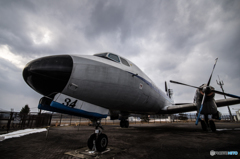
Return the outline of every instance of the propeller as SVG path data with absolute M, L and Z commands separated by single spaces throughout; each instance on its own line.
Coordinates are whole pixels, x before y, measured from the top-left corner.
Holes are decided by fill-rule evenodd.
M 210 87 L 211 80 L 212 78 L 213 72 L 217 63 L 218 58 L 215 59 L 215 64 L 213 66 L 212 72 L 210 76 L 208 81 L 207 86 L 203 87 L 205 86 L 201 87 L 198 87 L 183 83 L 175 81 L 170 80 L 171 84 L 172 83 L 178 84 L 190 87 L 196 88 L 202 91 L 203 92 L 203 96 L 200 108 L 198 112 L 198 114 L 197 119 L 195 124 L 198 125 L 198 123 L 200 116 L 203 106 L 203 104 L 205 100 L 206 94 L 208 94 L 212 92 L 219 94 L 225 95 L 231 97 L 236 98 L 240 98 L 240 97 L 232 94 L 220 92 L 221 91 L 212 90 Z
M 206 94 L 206 92 L 210 92 L 211 90 L 209 86 L 211 81 L 212 75 L 216 65 L 218 58 L 215 59 L 215 64 L 214 65 L 209 79 L 207 85 L 205 89 L 203 89 L 204 94 L 202 99 L 201 106 L 199 110 L 197 119 L 195 125 L 198 125 L 199 117 L 200 119 L 200 114 L 202 110 L 205 98 Z
M 239 98 L 240 100 L 240 96 L 235 95 L 223 92 L 218 91 L 216 90 L 212 90 L 212 92 L 219 94 L 224 95 L 235 98 Z
M 200 107 L 197 119 L 195 125 L 198 125 L 199 117 L 200 119 L 200 114 L 202 110 L 204 101 L 205 100 L 205 96 L 206 94 L 204 92 L 203 98 L 201 103 L 201 107 Z
M 206 86 L 200 87 L 190 85 L 175 81 L 170 80 L 171 83 L 173 83 L 187 86 L 199 89 L 200 90 L 203 92 L 203 96 L 200 108 L 199 110 L 197 119 L 195 124 L 198 125 L 198 122 L 200 118 L 200 116 L 203 106 L 205 100 L 206 94 L 208 94 L 212 92 L 219 94 L 225 95 L 231 97 L 236 98 L 240 98 L 239 96 L 233 95 L 228 93 L 224 93 L 219 91 L 213 90 L 210 88 L 211 79 L 216 65 L 218 58 L 215 59 L 215 63 L 214 65 L 210 76 L 208 82 Z
M 198 87 L 186 84 L 179 82 L 170 80 L 171 83 L 173 83 L 187 86 L 199 89 L 203 89 L 200 87 Z
M 211 81 L 212 75 L 216 65 L 218 58 L 216 58 L 215 61 L 215 63 L 213 67 L 212 72 L 210 76 L 209 80 L 207 84 L 207 86 L 209 86 Z
M 210 87 L 199 87 L 190 85 L 175 81 L 170 80 L 171 84 L 172 83 L 188 86 L 191 87 L 196 88 L 203 91 L 204 92 L 208 93 L 215 92 L 213 93 L 224 95 L 235 98 L 239 98 L 240 100 L 240 96 L 235 95 L 228 93 L 215 90 L 210 89 Z

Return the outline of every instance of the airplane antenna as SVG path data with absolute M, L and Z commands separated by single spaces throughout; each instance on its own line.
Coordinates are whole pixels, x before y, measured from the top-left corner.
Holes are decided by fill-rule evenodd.
M 217 79 L 216 81 L 218 85 L 219 85 L 222 90 L 223 94 L 224 92 L 223 85 L 224 85 L 223 81 L 221 81 L 219 76 L 218 74 L 219 82 Z M 229 107 L 229 104 L 228 107 L 227 105 L 230 116 L 231 121 L 233 121 L 233 117 L 231 111 Z M 224 93 L 224 97 L 226 100 L 226 96 Z

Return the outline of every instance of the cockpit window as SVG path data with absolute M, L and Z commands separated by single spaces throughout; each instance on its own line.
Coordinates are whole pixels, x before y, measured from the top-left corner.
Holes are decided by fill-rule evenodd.
M 120 62 L 120 61 L 117 55 L 115 55 L 110 53 L 108 56 L 108 57 L 116 62 Z
M 122 64 L 127 65 L 125 66 L 130 66 L 126 60 L 120 57 Z

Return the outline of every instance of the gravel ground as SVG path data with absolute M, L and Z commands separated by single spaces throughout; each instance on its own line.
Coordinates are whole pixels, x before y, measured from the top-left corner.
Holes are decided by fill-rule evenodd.
M 240 123 L 221 122 L 217 122 L 216 126 L 219 131 L 215 132 L 202 132 L 200 124 L 196 127 L 193 121 L 186 123 L 172 123 L 150 124 L 134 124 L 127 128 L 121 128 L 115 125 L 108 125 L 104 126 L 104 132 L 108 137 L 110 147 L 114 147 L 123 149 L 113 157 L 116 159 L 135 158 L 159 158 L 163 159 L 172 158 L 192 158 L 196 159 L 209 158 L 240 158 L 240 155 L 234 156 L 210 156 L 210 150 L 219 151 L 238 151 L 240 154 Z M 86 126 L 81 126 L 78 132 L 78 127 L 70 126 L 66 127 L 54 127 L 50 128 L 49 135 L 46 140 L 46 132 L 37 133 L 24 136 L 17 138 L 8 139 L 0 142 L 0 159 L 21 158 L 28 159 L 49 158 L 72 159 L 77 157 L 70 156 L 63 153 L 85 147 L 89 136 L 94 132 L 94 127 Z M 105 158 L 104 155 L 99 158 Z M 221 129 L 228 129 L 226 130 L 219 130 Z

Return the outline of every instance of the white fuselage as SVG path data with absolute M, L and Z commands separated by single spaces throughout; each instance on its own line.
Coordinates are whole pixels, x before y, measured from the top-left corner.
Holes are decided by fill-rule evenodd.
M 113 61 L 95 56 L 81 56 L 71 55 L 73 62 L 73 69 L 69 80 L 66 86 L 61 93 L 101 107 L 112 110 L 118 110 L 128 112 L 142 113 L 149 114 L 155 114 L 157 113 L 166 106 L 172 105 L 173 101 L 163 92 L 159 89 L 156 86 L 136 65 L 129 61 L 130 67 Z

